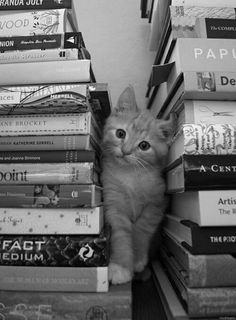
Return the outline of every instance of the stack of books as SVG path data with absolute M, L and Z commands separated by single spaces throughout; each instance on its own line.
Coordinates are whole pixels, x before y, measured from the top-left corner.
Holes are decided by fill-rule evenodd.
M 131 285 L 109 288 L 108 273 L 110 231 L 104 220 L 102 187 L 100 181 L 100 155 L 102 130 L 105 119 L 110 113 L 111 107 L 108 86 L 104 83 L 96 83 L 91 66 L 90 56 L 85 46 L 81 32 L 79 31 L 73 2 L 68 0 L 56 1 L 47 0 L 35 1 L 21 1 L 0 2 L 0 71 L 1 75 L 0 86 L 0 302 L 0 315 L 5 319 L 11 318 L 38 319 L 90 319 L 94 318 L 131 319 Z
M 235 31 L 236 24 L 235 13 L 236 1 L 226 1 L 220 4 L 216 1 L 164 1 L 158 2 L 166 18 L 159 39 L 157 58 L 160 64 L 154 65 L 149 83 L 150 94 L 149 107 L 155 116 L 167 119 L 171 113 L 176 113 L 176 125 L 175 132 L 168 156 L 166 168 L 166 189 L 170 199 L 170 204 L 165 216 L 163 226 L 163 241 L 160 251 L 160 261 L 153 262 L 153 273 L 166 313 L 170 319 L 181 317 L 186 319 L 193 318 L 205 318 L 236 317 L 236 271 L 235 267 L 236 239 L 236 165 L 235 141 L 236 131 L 236 106 L 235 87 L 236 72 L 235 61 L 236 35 Z

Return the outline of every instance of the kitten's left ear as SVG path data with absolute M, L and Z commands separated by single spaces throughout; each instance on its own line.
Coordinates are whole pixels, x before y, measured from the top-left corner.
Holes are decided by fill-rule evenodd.
M 125 113 L 129 112 L 134 113 L 138 111 L 138 107 L 136 102 L 135 93 L 133 86 L 129 85 L 121 94 L 118 100 L 117 105 L 115 108 L 115 112 L 121 113 Z
M 175 113 L 171 113 L 169 117 L 169 119 L 165 120 L 161 120 L 161 122 L 158 122 L 158 127 L 160 131 L 161 129 L 161 133 L 163 137 L 163 139 L 165 139 L 168 145 L 169 144 L 171 143 L 171 140 L 175 132 L 176 125 L 176 121 L 177 117 Z

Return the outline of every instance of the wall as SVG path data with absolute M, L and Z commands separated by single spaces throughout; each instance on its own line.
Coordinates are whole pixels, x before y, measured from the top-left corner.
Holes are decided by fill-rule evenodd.
M 83 34 L 85 44 L 91 55 L 92 63 L 93 68 L 97 82 L 107 82 L 109 85 L 113 107 L 115 105 L 120 94 L 128 84 L 132 84 L 135 89 L 138 104 L 145 107 L 146 103 L 145 95 L 152 64 L 154 60 L 154 52 L 150 52 L 148 48 L 149 44 L 149 38 L 150 26 L 147 19 L 141 19 L 140 0 L 74 0 L 80 30 Z

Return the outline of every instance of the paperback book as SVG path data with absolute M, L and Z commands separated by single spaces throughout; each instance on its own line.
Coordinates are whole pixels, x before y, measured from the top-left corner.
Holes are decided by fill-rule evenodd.
M 236 192 L 234 188 L 230 190 L 208 190 L 188 191 L 181 193 L 176 193 L 171 195 L 170 200 L 170 209 L 171 215 L 177 216 L 183 219 L 191 220 L 201 226 L 236 226 Z
M 225 226 L 205 226 L 203 227 L 189 220 L 184 219 L 170 214 L 166 214 L 165 217 L 163 231 L 175 239 L 185 247 L 193 254 L 199 255 L 204 254 L 236 254 L 235 243 L 236 239 L 235 234 L 235 225 Z
M 99 184 L 99 168 L 95 167 L 94 163 L 90 162 L 84 162 L 80 163 L 32 163 L 27 163 L 15 164 L 9 163 L 1 164 L 0 177 L 0 184 L 8 184 L 12 185 L 21 184 Z
M 85 236 L 77 235 L 34 235 L 1 235 L 0 238 L 1 243 L 0 252 L 0 271 L 2 266 L 33 266 L 50 267 L 98 267 L 107 266 L 109 261 L 109 233 L 104 231 L 97 235 L 89 235 Z
M 0 10 L 25 10 L 46 9 L 55 9 L 66 8 L 71 9 L 72 7 L 72 1 L 74 0 L 62 0 L 58 1 L 52 0 L 39 0 L 41 1 L 29 0 L 4 0 L 0 2 Z
M 92 208 L 49 208 L 51 209 L 43 208 L 0 208 L 0 222 L 1 234 L 8 235 L 10 234 L 15 235 L 65 235 L 86 235 L 99 234 L 104 226 L 103 206 Z
M 87 185 L 65 184 L 54 184 L 16 185 L 8 185 L 0 185 L 0 207 L 11 208 L 65 208 L 94 207 L 102 205 L 103 201 L 103 191 L 102 187 L 95 185 Z
M 50 150 L 48 151 L 55 150 L 91 150 L 95 151 L 100 152 L 100 140 L 96 140 L 91 134 L 80 134 L 66 135 L 68 134 L 60 135 L 41 135 L 43 136 L 37 135 L 26 136 L 22 135 L 22 136 L 0 136 L 0 150 L 5 151 L 31 151 L 32 149 L 37 150 Z
M 60 320 L 91 319 L 132 320 L 132 294 L 131 283 L 126 284 L 117 286 L 111 285 L 110 284 L 109 291 L 104 293 L 68 292 L 60 291 L 62 292 L 22 291 L 10 291 L 0 290 L 0 296 L 1 306 L 0 315 L 4 319 L 8 319 L 14 315 L 18 318 L 29 319 L 51 320 L 54 319 Z
M 231 287 L 236 285 L 236 260 L 234 256 L 230 254 L 221 254 L 193 255 L 184 247 L 177 241 L 169 235 L 165 234 L 163 240 L 161 248 L 161 256 L 164 263 L 169 261 L 171 264 L 175 265 L 181 274 L 182 279 L 188 287 Z
M 29 291 L 40 292 L 38 291 L 49 292 L 108 292 L 109 287 L 108 280 L 108 266 L 102 267 L 61 267 L 43 266 L 45 267 L 37 266 L 1 266 L 0 268 L 0 282 L 1 290 L 16 291 Z
M 41 63 L 35 62 L 29 63 L 25 62 L 14 64 L 10 63 L 4 64 L 0 64 L 0 73 L 5 75 L 4 78 L 0 78 L 0 85 L 2 86 L 25 85 L 44 84 L 63 83 L 68 82 L 66 83 L 91 82 L 90 73 L 90 59 L 78 59 L 76 60 L 68 60 L 57 62 L 59 61 L 45 61 Z
M 203 154 L 199 155 L 188 155 L 184 154 L 166 168 L 166 189 L 167 193 L 172 193 L 196 190 L 213 190 L 232 189 L 236 189 L 236 155 L 207 155 Z
M 69 49 L 82 49 L 83 45 L 83 41 L 81 32 L 65 32 L 61 34 L 52 34 L 34 35 L 22 36 L 24 35 L 6 37 L 0 35 L 0 51 L 3 56 L 7 52 L 9 52 L 9 55 L 17 51 L 22 54 L 25 50 L 30 56 L 32 50 Z M 48 54 L 47 52 L 44 54 Z
M 11 12 L 7 11 L 2 11 L 0 15 L 0 23 L 1 28 L 0 36 L 18 36 L 27 35 L 50 34 L 61 34 L 65 32 L 70 32 L 74 31 L 70 25 L 68 18 L 68 13 L 67 9 L 49 9 L 47 10 L 41 10 L 37 11 L 33 10 L 20 12 L 16 11 Z

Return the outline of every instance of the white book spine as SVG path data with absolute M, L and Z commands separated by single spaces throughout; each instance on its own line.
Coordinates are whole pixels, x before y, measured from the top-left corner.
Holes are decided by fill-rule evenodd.
M 234 0 L 224 0 L 224 2 L 223 2 L 220 0 L 207 0 L 209 1 L 203 0 L 172 0 L 172 3 L 170 3 L 174 6 L 194 6 L 213 7 L 223 7 L 221 6 L 227 7 L 231 7 L 236 8 L 236 1 Z
M 13 63 L 19 63 L 26 62 L 24 63 L 34 62 L 55 61 L 76 60 L 78 59 L 79 53 L 79 49 L 47 49 L 45 50 L 35 50 L 13 51 L 6 51 L 1 53 L 0 56 L 0 64 Z

